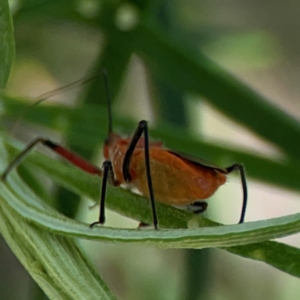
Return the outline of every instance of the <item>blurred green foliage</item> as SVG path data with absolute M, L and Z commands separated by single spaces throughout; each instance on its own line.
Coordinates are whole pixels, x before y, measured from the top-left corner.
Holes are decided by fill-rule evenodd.
M 236 161 L 244 163 L 249 177 L 262 182 L 299 191 L 300 162 L 299 158 L 300 142 L 298 138 L 300 131 L 299 122 L 243 83 L 203 54 L 216 47 L 213 30 L 185 23 L 178 22 L 179 16 L 199 22 L 193 15 L 192 9 L 181 10 L 180 2 L 140 1 L 100 1 L 86 0 L 68 1 L 48 0 L 44 1 L 29 0 L 25 1 L 11 1 L 14 22 L 17 54 L 15 68 L 20 68 L 21 62 L 41 62 L 42 68 L 47 69 L 47 80 L 54 74 L 63 84 L 79 78 L 76 74 L 93 74 L 105 67 L 109 72 L 109 85 L 113 103 L 118 102 L 120 98 L 128 98 L 123 87 L 133 60 L 138 59 L 146 76 L 149 97 L 157 125 L 150 130 L 153 137 L 162 139 L 169 148 L 199 156 L 206 160 L 229 165 Z M 107 131 L 107 121 L 104 88 L 101 77 L 84 87 L 76 107 L 70 108 L 64 105 L 40 106 L 25 114 L 23 124 L 41 125 L 49 130 L 62 134 L 68 147 L 88 159 L 95 159 Z M 32 266 L 26 264 L 26 254 L 36 250 L 35 246 L 29 243 L 30 235 L 20 235 L 18 240 L 12 238 L 14 230 L 24 228 L 40 243 L 46 235 L 45 244 L 42 248 L 49 260 L 58 255 L 62 258 L 74 258 L 71 253 L 79 251 L 70 236 L 59 238 L 53 233 L 46 232 L 22 218 L 7 204 L 3 204 L 1 214 L 3 230 L 2 234 L 18 257 L 50 298 L 54 299 L 57 292 L 64 299 L 73 297 L 68 294 L 73 284 L 67 285 L 74 279 L 65 277 L 67 283 L 62 288 L 58 279 L 53 280 L 50 272 L 58 266 L 49 266 L 46 259 L 39 261 L 50 277 L 39 277 L 32 270 Z M 199 102 L 206 102 L 240 125 L 248 129 L 258 137 L 274 146 L 280 153 L 279 157 L 269 157 L 218 143 L 207 142 L 191 134 L 189 130 L 188 101 L 192 97 Z M 227 250 L 249 258 L 263 261 L 297 277 L 300 275 L 299 263 L 296 259 L 299 249 L 282 244 L 266 241 L 265 243 L 232 247 Z M 221 52 L 230 52 L 230 46 L 240 43 L 244 54 L 253 43 L 267 47 L 264 51 L 248 55 L 250 65 L 255 61 L 261 68 L 273 63 L 278 57 L 267 35 L 260 33 L 246 33 L 221 41 Z M 2 87 L 6 83 L 14 54 L 14 41 L 9 12 L 4 1 L 1 8 L 4 13 L 0 18 L 6 34 L 2 36 L 0 43 L 1 53 L 8 53 L 0 61 L 1 66 L 0 79 Z M 188 278 L 184 291 L 177 299 L 193 299 L 199 293 L 198 277 L 209 278 L 209 266 L 194 268 L 198 258 L 192 259 L 195 252 L 191 252 L 190 263 L 185 270 Z M 80 255 L 78 268 L 70 263 L 75 270 L 85 270 L 86 278 L 80 277 L 81 283 L 89 285 L 87 278 L 94 278 L 95 284 L 89 289 L 75 291 L 83 295 L 74 297 L 91 297 L 102 289 L 104 299 L 114 299 L 106 286 Z M 16 97 L 2 94 L 3 136 L 6 137 L 7 124 L 16 120 L 26 103 Z M 54 207 L 65 215 L 73 218 L 78 210 L 81 198 L 65 189 L 59 189 Z M 43 182 L 36 173 L 33 163 L 27 163 L 19 172 L 24 181 L 43 199 L 52 199 L 48 190 L 40 187 Z M 133 209 L 107 201 L 115 210 L 137 219 L 144 217 L 137 203 L 132 204 Z M 115 126 L 134 131 L 136 123 L 115 110 Z M 167 228 L 185 227 L 176 219 L 177 213 L 172 210 L 163 218 Z M 165 292 L 163 284 L 145 289 L 143 299 L 147 299 Z M 79 185 L 74 177 L 69 184 L 65 177 L 57 181 L 74 192 L 74 186 Z M 14 86 L 13 79 L 7 90 L 18 94 L 21 85 Z M 46 73 L 33 66 L 32 72 L 36 78 Z M 286 235 L 294 224 L 291 220 L 287 224 Z M 82 188 L 82 194 L 90 192 L 90 186 Z M 17 251 L 18 243 L 23 243 L 23 252 Z M 59 250 L 63 244 L 68 244 L 68 251 Z M 55 245 L 59 254 L 48 251 Z M 86 61 L 82 61 L 81 49 L 87 56 Z M 136 299 L 128 293 L 122 296 L 128 299 Z M 66 70 L 66 65 L 72 66 L 72 74 Z M 209 286 L 205 282 L 202 291 Z M 47 161 L 42 168 L 47 169 Z M 58 166 L 57 172 L 64 170 Z M 63 271 L 68 274 L 67 266 Z M 141 84 L 140 78 L 134 78 Z M 48 165 L 55 165 L 49 160 Z M 167 212 L 166 207 L 160 210 Z M 200 44 L 203 51 L 198 50 Z M 47 286 L 46 282 L 54 284 Z

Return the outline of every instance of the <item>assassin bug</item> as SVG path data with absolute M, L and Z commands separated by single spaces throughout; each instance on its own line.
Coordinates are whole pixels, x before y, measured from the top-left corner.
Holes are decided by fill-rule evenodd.
M 247 202 L 247 187 L 244 167 L 240 164 L 234 164 L 226 168 L 221 168 L 192 157 L 186 154 L 169 150 L 163 147 L 162 142 L 158 141 L 149 141 L 148 132 L 148 123 L 144 120 L 140 121 L 132 138 L 124 138 L 114 133 L 112 129 L 112 120 L 111 105 L 106 72 L 104 72 L 105 89 L 107 94 L 107 102 L 109 122 L 108 127 L 108 136 L 104 142 L 103 153 L 105 160 L 102 169 L 88 162 L 82 158 L 48 139 L 38 138 L 32 141 L 7 167 L 1 177 L 4 181 L 9 172 L 18 165 L 29 152 L 38 144 L 43 144 L 74 165 L 91 174 L 102 176 L 102 188 L 100 198 L 100 211 L 98 220 L 90 225 L 90 228 L 97 224 L 105 224 L 105 198 L 107 182 L 115 187 L 125 183 L 135 188 L 144 196 L 150 198 L 154 228 L 158 229 L 158 222 L 155 204 L 155 200 L 170 205 L 185 208 L 195 213 L 206 211 L 207 204 L 204 200 L 210 197 L 220 186 L 226 182 L 226 176 L 235 170 L 239 170 L 243 192 L 243 204 L 239 223 L 243 223 L 245 215 Z

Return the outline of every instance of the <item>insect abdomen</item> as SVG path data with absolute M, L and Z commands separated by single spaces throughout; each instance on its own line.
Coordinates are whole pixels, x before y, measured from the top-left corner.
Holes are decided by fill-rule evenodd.
M 150 151 L 150 155 L 151 173 L 154 191 L 155 199 L 160 202 L 173 205 L 184 205 L 192 203 L 198 200 L 205 199 L 211 196 L 217 189 L 221 185 L 225 183 L 226 179 L 226 175 L 218 171 L 208 167 L 202 166 L 197 166 L 188 163 L 183 159 L 161 148 L 152 148 Z M 148 187 L 145 169 L 144 156 L 143 151 L 136 151 L 132 157 L 131 166 L 131 172 L 135 175 L 131 183 L 145 196 L 149 197 Z

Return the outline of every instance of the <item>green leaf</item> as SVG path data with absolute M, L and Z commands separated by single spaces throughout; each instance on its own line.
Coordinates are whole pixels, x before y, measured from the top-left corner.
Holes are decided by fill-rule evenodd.
M 150 123 L 150 133 L 153 138 L 162 140 L 169 149 L 184 152 L 214 163 L 222 162 L 220 166 L 225 167 L 235 162 L 243 163 L 247 172 L 247 176 L 272 184 L 299 191 L 300 189 L 298 179 L 300 176 L 300 164 L 298 160 L 290 159 L 274 159 L 261 156 L 252 153 L 223 146 L 220 144 L 204 142 L 192 135 L 187 131 L 173 125 L 161 123 L 158 128 L 152 129 Z M 66 128 L 60 124 L 69 124 L 70 119 L 74 121 L 72 129 L 73 135 L 73 144 L 82 149 L 88 150 L 96 144 L 101 145 L 107 134 L 107 124 L 108 120 L 106 111 L 106 107 L 90 105 L 81 109 L 72 109 L 65 106 L 39 106 L 25 114 L 23 121 L 27 121 L 64 132 Z M 25 102 L 19 99 L 6 96 L 2 97 L 7 117 L 14 118 L 24 110 Z M 115 127 L 123 128 L 129 132 L 134 130 L 136 123 L 115 115 L 114 120 Z M 82 120 L 89 120 L 80 126 Z
M 1 52 L 0 59 L 0 89 L 5 88 L 6 83 L 8 79 L 11 67 L 14 59 L 15 51 L 15 45 L 13 33 L 13 25 L 12 21 L 9 7 L 8 0 L 0 1 L 0 54 Z
M 196 51 L 187 44 L 172 39 L 168 33 L 162 28 L 157 23 L 154 19 L 141 16 L 139 24 L 132 30 L 128 32 L 123 32 L 115 27 L 113 22 L 114 14 L 109 6 L 107 11 L 103 9 L 102 14 L 101 27 L 107 36 L 113 36 L 119 39 L 119 43 L 127 47 L 131 47 L 134 52 L 141 56 L 144 61 L 154 74 L 178 90 L 192 93 L 203 96 L 214 106 L 232 119 L 247 127 L 251 130 L 270 142 L 275 144 L 288 154 L 298 160 L 299 158 L 300 142 L 294 137 L 300 135 L 300 125 L 298 121 L 277 107 L 269 101 L 236 78 L 224 70 L 200 52 Z M 268 126 L 264 124 L 273 124 Z
M 9 203 L 12 199 L 4 198 L 6 186 L 0 194 L 0 230 L 6 241 L 12 250 L 22 263 L 27 270 L 44 291 L 50 299 L 104 299 L 111 300 L 116 299 L 99 276 L 94 270 L 74 241 L 72 237 L 68 236 L 64 237 L 56 235 L 48 231 L 45 231 L 43 227 L 34 225 L 30 220 L 32 218 L 23 217 Z M 42 210 L 46 211 L 47 205 L 38 199 L 32 191 L 18 178 L 18 180 L 15 192 L 19 192 L 26 198 L 29 210 Z M 1 144 L 0 149 L 0 164 L 2 168 L 7 156 Z M 49 207 L 49 215 L 54 216 L 58 213 Z
M 104 299 L 111 300 L 116 299 L 111 293 L 107 287 L 91 266 L 72 239 L 55 235 L 46 231 L 27 222 L 6 205 L 5 201 L 1 197 L 0 216 L 0 227 L 1 233 L 12 250 L 27 270 L 44 291 L 50 299 Z
M 295 233 L 300 232 L 300 214 L 296 214 L 279 218 L 236 225 L 221 226 L 211 221 L 174 208 L 158 204 L 158 215 L 161 228 L 170 228 L 157 231 L 153 230 L 117 229 L 102 227 L 90 229 L 87 224 L 66 218 L 50 208 L 34 195 L 28 187 L 20 180 L 16 174 L 11 174 L 6 184 L 1 184 L 0 194 L 8 205 L 24 218 L 38 226 L 46 229 L 53 233 L 59 234 L 68 237 L 75 237 L 110 242 L 131 243 L 154 246 L 162 248 L 192 248 L 225 247 L 227 251 L 233 252 L 242 256 L 263 261 L 289 274 L 300 277 L 298 261 L 292 261 L 296 255 L 300 255 L 300 250 L 286 245 L 276 246 L 277 243 L 266 244 L 265 241 Z M 96 200 L 99 199 L 99 192 L 100 178 L 88 175 L 77 169 L 47 158 L 38 153 L 32 153 L 23 163 L 29 166 L 41 168 L 55 181 L 71 190 Z M 148 200 L 123 189 L 108 186 L 107 207 L 127 216 L 147 223 L 151 223 L 151 215 Z M 290 256 L 285 255 L 290 252 Z
M 267 263 L 278 269 L 283 271 L 291 275 L 299 277 L 300 272 L 299 249 L 282 243 L 271 241 L 266 242 L 258 244 L 260 245 L 255 244 L 239 247 L 232 247 L 228 250 L 231 252 L 247 258 L 250 258 Z

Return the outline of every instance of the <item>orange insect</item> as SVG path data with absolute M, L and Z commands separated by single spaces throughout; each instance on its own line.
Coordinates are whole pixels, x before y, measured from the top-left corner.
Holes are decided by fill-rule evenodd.
M 153 224 L 156 230 L 158 227 L 158 220 L 155 205 L 155 201 L 170 205 L 184 208 L 195 213 L 199 213 L 206 210 L 207 204 L 204 200 L 213 195 L 218 188 L 226 182 L 226 176 L 234 170 L 239 170 L 243 191 L 243 204 L 239 223 L 243 223 L 245 215 L 247 202 L 247 189 L 246 178 L 244 168 L 241 164 L 234 164 L 226 168 L 221 168 L 197 159 L 185 154 L 169 150 L 163 147 L 162 142 L 153 141 L 149 141 L 148 134 L 148 127 L 147 122 L 143 120 L 139 122 L 137 129 L 131 138 L 123 138 L 112 131 L 111 103 L 108 91 L 107 75 L 104 74 L 106 92 L 107 96 L 109 120 L 109 131 L 108 136 L 104 143 L 103 152 L 105 159 L 102 169 L 94 165 L 59 145 L 43 138 L 38 138 L 31 142 L 8 166 L 1 176 L 4 181 L 9 172 L 18 165 L 27 154 L 39 143 L 43 144 L 74 165 L 89 173 L 102 176 L 102 184 L 99 219 L 90 225 L 90 228 L 97 224 L 105 224 L 105 198 L 107 181 L 110 185 L 118 186 L 125 183 L 137 189 L 141 194 L 150 199 L 153 218 Z

